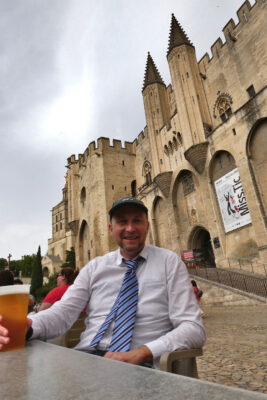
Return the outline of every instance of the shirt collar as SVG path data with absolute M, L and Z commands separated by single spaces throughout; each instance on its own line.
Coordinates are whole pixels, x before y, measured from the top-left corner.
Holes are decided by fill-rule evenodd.
M 120 266 L 124 265 L 122 261 L 122 257 L 123 258 L 120 252 L 120 248 L 117 249 L 116 261 L 116 265 Z M 147 260 L 148 256 L 148 247 L 145 245 L 143 249 L 136 257 L 141 256 L 146 260 Z

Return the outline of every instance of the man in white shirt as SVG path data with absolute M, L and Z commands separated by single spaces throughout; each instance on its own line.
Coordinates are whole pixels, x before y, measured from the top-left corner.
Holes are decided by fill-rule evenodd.
M 74 283 L 64 295 L 61 300 L 48 309 L 39 314 L 31 315 L 28 323 L 32 328 L 32 338 L 38 338 L 49 339 L 63 334 L 69 329 L 78 317 L 81 311 L 86 307 L 88 315 L 85 321 L 86 327 L 76 348 L 78 350 L 92 352 L 99 350 L 105 357 L 135 364 L 153 363 L 157 368 L 159 358 L 164 352 L 179 349 L 198 348 L 203 346 L 206 340 L 205 331 L 202 323 L 200 310 L 195 298 L 185 265 L 175 253 L 168 250 L 145 244 L 149 226 L 147 215 L 148 211 L 146 207 L 141 201 L 134 198 L 125 198 L 114 202 L 109 212 L 110 216 L 109 231 L 118 245 L 118 250 L 96 258 L 89 262 L 80 272 Z M 136 270 L 136 276 L 138 283 L 138 301 L 133 333 L 131 338 L 129 351 L 109 351 L 112 338 L 115 314 L 98 343 L 92 348 L 91 343 L 109 317 L 111 309 L 118 296 L 127 267 L 123 260 L 136 260 L 141 259 Z M 9 341 L 7 329 L 0 325 L 0 349 Z

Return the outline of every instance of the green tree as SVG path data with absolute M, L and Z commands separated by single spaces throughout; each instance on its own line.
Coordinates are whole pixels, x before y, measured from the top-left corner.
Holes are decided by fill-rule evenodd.
M 20 261 L 20 271 L 22 272 L 22 276 L 28 277 L 32 276 L 32 272 L 35 264 L 37 255 L 35 254 L 31 254 L 33 255 L 24 255 Z
M 0 270 L 6 269 L 5 268 L 8 264 L 7 259 L 3 258 L 0 258 Z
M 19 275 L 19 270 L 20 272 L 19 265 L 19 261 L 17 260 L 11 260 L 10 263 L 10 269 L 13 273 L 15 277 Z
M 36 298 L 37 302 L 41 303 L 46 295 L 53 289 L 57 286 L 57 273 L 50 276 L 47 283 L 46 283 L 40 288 L 36 290 Z
M 30 290 L 31 294 L 35 295 L 36 297 L 36 293 L 37 289 L 41 288 L 43 284 L 42 264 L 41 263 L 41 251 L 40 246 L 39 246 L 32 272 L 31 288 Z
M 66 250 L 66 262 L 61 265 L 61 268 L 68 267 L 70 267 L 74 269 L 76 268 L 75 251 L 74 247 L 70 247 L 72 248 L 70 250 Z

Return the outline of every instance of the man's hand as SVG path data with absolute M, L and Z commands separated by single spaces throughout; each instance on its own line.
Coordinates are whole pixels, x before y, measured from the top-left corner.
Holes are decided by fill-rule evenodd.
M 8 331 L 4 326 L 0 324 L 0 350 L 4 347 L 4 345 L 9 343 L 10 339 L 10 337 L 8 335 Z M 32 320 L 27 318 L 27 326 L 31 326 L 32 324 Z M 2 317 L 0 314 L 0 322 L 1 324 L 2 318 Z
M 126 352 L 107 352 L 103 358 L 107 358 L 111 359 L 125 362 L 138 365 L 145 363 L 152 363 L 153 361 L 153 356 L 151 352 L 147 346 L 144 345 L 136 349 Z

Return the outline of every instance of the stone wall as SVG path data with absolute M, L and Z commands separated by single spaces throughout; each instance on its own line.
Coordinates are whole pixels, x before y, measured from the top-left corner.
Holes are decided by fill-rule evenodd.
M 195 280 L 199 288 L 203 290 L 203 295 L 200 301 L 200 306 L 206 307 L 204 305 L 213 306 L 228 306 L 251 305 L 255 305 L 265 303 L 267 303 L 267 299 L 257 296 L 250 294 L 246 294 L 236 289 L 228 288 L 224 285 L 212 283 L 208 281 L 198 277 L 191 276 L 190 278 Z

